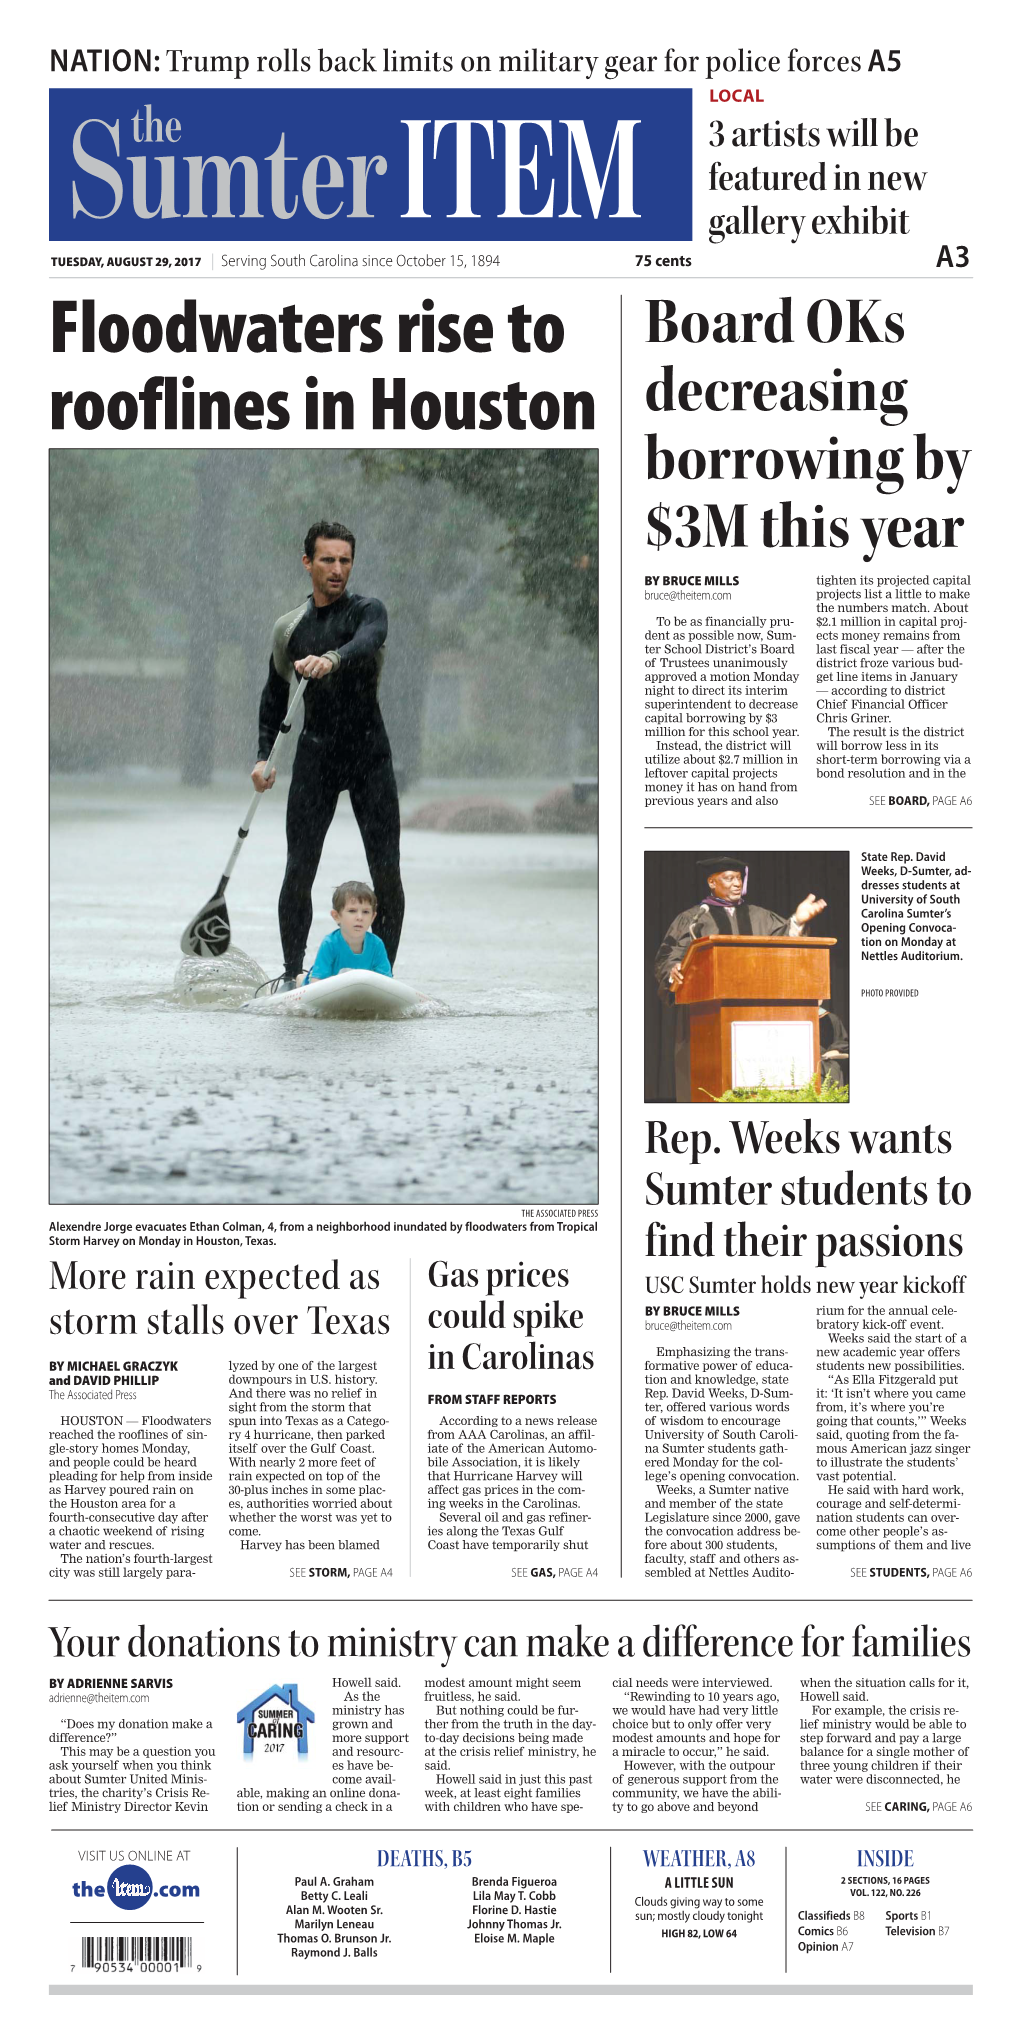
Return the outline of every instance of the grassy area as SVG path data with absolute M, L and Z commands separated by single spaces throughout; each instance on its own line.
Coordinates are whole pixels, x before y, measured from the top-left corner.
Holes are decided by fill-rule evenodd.
M 809 1082 L 798 1088 L 777 1088 L 767 1087 L 731 1089 L 713 1101 L 718 1103 L 741 1104 L 760 1102 L 810 1105 L 845 1103 L 849 1101 L 849 1086 L 827 1078 L 820 1092 L 815 1090 L 813 1083 Z

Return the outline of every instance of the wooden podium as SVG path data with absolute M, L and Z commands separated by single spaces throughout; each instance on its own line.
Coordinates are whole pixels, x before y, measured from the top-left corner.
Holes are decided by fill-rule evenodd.
M 691 1103 L 711 1103 L 732 1088 L 799 1088 L 806 1082 L 821 1083 L 818 1002 L 830 997 L 829 953 L 836 939 L 713 935 L 694 942 L 687 955 L 674 1002 L 688 1011 L 690 1032 Z

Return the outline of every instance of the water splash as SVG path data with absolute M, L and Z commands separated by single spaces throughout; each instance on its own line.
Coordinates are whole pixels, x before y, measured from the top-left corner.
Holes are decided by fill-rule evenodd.
M 237 1011 L 253 996 L 265 978 L 265 972 L 256 960 L 234 946 L 224 957 L 213 960 L 182 958 L 175 975 L 171 1000 L 183 1006 Z

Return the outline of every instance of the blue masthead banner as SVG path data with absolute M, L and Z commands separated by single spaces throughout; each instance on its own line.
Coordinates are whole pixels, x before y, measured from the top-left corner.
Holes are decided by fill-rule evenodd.
M 407 240 L 647 241 L 691 238 L 691 90 L 574 90 L 166 89 L 144 85 L 136 89 L 52 89 L 50 96 L 50 233 L 53 240 Z

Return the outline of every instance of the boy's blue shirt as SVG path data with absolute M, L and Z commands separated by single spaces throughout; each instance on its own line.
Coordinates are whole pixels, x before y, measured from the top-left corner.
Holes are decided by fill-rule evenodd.
M 322 980 L 338 974 L 346 968 L 372 971 L 392 977 L 390 962 L 383 942 L 370 929 L 365 934 L 363 950 L 358 954 L 352 951 L 340 930 L 336 928 L 320 945 L 306 981 Z

